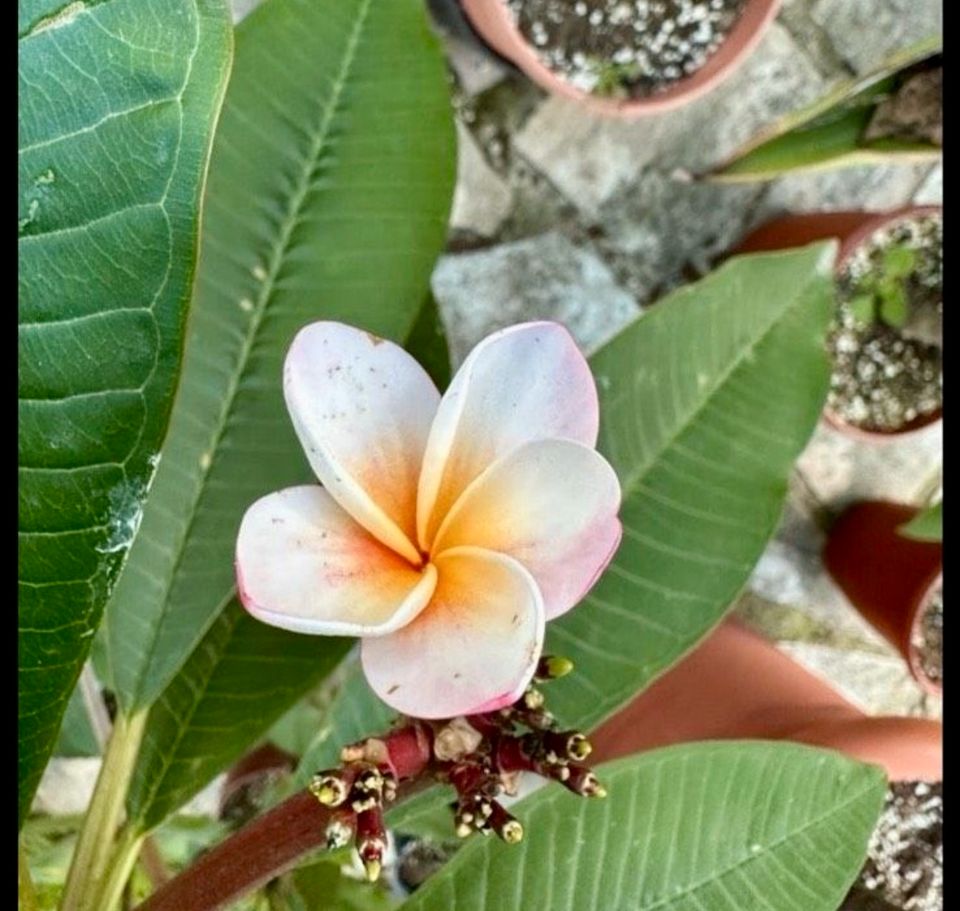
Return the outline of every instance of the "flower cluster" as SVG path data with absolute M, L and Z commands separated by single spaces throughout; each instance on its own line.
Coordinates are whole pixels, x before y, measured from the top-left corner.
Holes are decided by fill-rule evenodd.
M 588 739 L 579 731 L 561 730 L 546 707 L 542 691 L 531 686 L 510 706 L 490 712 L 444 720 L 402 719 L 392 732 L 345 747 L 341 753 L 342 767 L 315 774 L 309 788 L 319 802 L 333 811 L 325 833 L 328 848 L 344 847 L 352 838 L 369 879 L 379 878 L 386 841 L 383 811 L 396 797 L 399 786 L 408 781 L 438 781 L 451 785 L 457 794 L 452 806 L 456 834 L 464 838 L 474 832 L 497 835 L 507 843 L 518 843 L 523 837 L 522 823 L 508 812 L 497 798 L 516 793 L 519 776 L 528 771 L 559 782 L 578 795 L 603 798 L 606 793 L 591 769 L 581 763 L 592 752 Z M 536 667 L 534 679 L 539 683 L 567 674 L 573 664 L 564 658 L 543 656 Z

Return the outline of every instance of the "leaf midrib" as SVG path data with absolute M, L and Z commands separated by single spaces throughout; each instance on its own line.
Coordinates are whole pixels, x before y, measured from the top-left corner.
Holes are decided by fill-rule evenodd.
M 268 268 L 255 304 L 241 348 L 236 368 L 231 377 L 211 442 L 203 451 L 216 453 L 229 423 L 229 417 L 270 299 L 293 233 L 310 190 L 311 178 L 326 144 L 338 105 L 356 58 L 361 35 L 373 0 L 363 0 L 357 11 L 357 16 L 345 47 L 327 103 L 323 108 L 315 139 L 305 157 L 299 178 L 268 262 Z M 172 582 L 176 577 L 186 551 L 186 545 L 199 512 L 196 506 L 205 488 L 206 480 L 216 461 L 214 457 L 206 467 L 201 466 L 191 503 L 193 507 L 177 546 L 177 555 L 165 584 L 163 605 L 152 625 L 152 635 L 146 654 L 146 660 L 141 663 L 130 699 L 131 710 L 139 704 L 147 670 L 151 667 L 159 642 L 157 633 L 169 611 L 167 598 Z M 190 646 L 192 650 L 219 615 L 215 613 L 208 624 L 198 630 Z M 232 590 L 225 601 L 232 597 Z

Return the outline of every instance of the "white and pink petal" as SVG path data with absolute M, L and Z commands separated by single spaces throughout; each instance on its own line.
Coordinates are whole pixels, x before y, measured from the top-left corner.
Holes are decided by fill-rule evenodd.
M 598 403 L 596 387 L 588 365 L 568 331 L 558 323 L 534 322 L 511 327 L 486 337 L 466 358 L 442 399 L 430 431 L 419 482 L 416 528 L 421 549 L 428 550 L 444 517 L 467 486 L 493 462 L 532 440 L 556 438 L 573 440 L 591 447 L 596 443 L 598 428 Z
M 369 684 L 381 699 L 396 710 L 414 717 L 439 718 L 496 710 L 518 699 L 532 679 L 542 649 L 545 623 L 540 592 L 531 575 L 511 557 L 477 548 L 463 547 L 446 551 L 435 559 L 438 575 L 436 590 L 428 606 L 412 622 L 388 636 L 364 639 L 361 646 L 362 665 Z
M 239 597 L 248 611 L 264 623 L 296 632 L 326 635 L 375 636 L 388 634 L 410 622 L 428 604 L 436 585 L 436 571 L 430 564 L 420 571 L 360 527 L 320 486 L 291 487 L 258 499 L 243 516 L 236 547 L 236 569 Z
M 617 517 L 621 500 L 620 486 L 614 470 L 600 454 L 585 445 L 565 440 L 545 440 L 528 443 L 493 464 L 469 486 L 445 519 L 433 544 L 436 553 L 468 544 L 507 554 L 521 563 L 537 581 L 543 597 L 547 621 L 565 612 L 582 599 L 612 558 L 621 538 L 621 525 Z
M 440 397 L 428 375 L 408 353 L 393 343 L 360 330 L 334 322 L 316 322 L 299 331 L 291 346 L 284 365 L 284 392 L 290 415 L 314 472 L 333 498 L 377 539 L 414 562 L 420 558 L 416 548 L 416 498 L 423 453 Z

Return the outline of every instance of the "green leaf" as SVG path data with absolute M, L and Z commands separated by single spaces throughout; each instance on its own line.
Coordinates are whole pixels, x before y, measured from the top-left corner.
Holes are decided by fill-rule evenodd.
M 342 680 L 327 712 L 324 725 L 302 756 L 296 775 L 297 786 L 305 787 L 313 773 L 338 765 L 341 748 L 345 745 L 386 731 L 398 714 L 379 699 L 366 682 L 359 659 L 354 658 L 345 662 Z
M 918 540 L 940 542 L 942 538 L 942 502 L 935 504 L 920 512 L 910 521 L 899 527 L 898 531 L 901 535 Z
M 906 246 L 895 245 L 887 249 L 883 258 L 883 268 L 886 275 L 891 278 L 905 278 L 915 269 L 917 258 L 916 251 Z
M 579 799 L 557 786 L 545 788 L 511 809 L 524 825 L 525 837 L 519 845 L 507 846 L 494 839 L 474 839 L 402 906 L 405 911 L 525 911 L 536 907 L 558 911 L 771 911 L 835 911 L 862 866 L 869 837 L 886 795 L 884 775 L 878 768 L 855 763 L 837 754 L 786 743 L 719 742 L 677 746 L 633 757 L 600 768 L 600 775 L 610 794 L 606 800 Z
M 128 815 L 143 832 L 156 826 L 243 754 L 303 693 L 329 673 L 351 645 L 351 640 L 304 636 L 269 627 L 250 617 L 235 601 L 218 618 L 184 666 L 151 709 L 127 800 Z
M 441 391 L 445 390 L 450 381 L 452 372 L 449 349 L 444 328 L 436 301 L 429 291 L 407 340 L 406 349 L 424 368 L 436 385 Z
M 94 730 L 84 700 L 79 681 L 69 699 L 60 728 L 58 740 L 53 755 L 64 757 L 88 757 L 97 756 L 101 753 Z
M 875 318 L 875 300 L 873 294 L 865 293 L 856 296 L 849 301 L 846 306 L 855 321 L 864 326 L 871 324 Z
M 125 711 L 156 700 L 234 593 L 233 551 L 237 529 L 245 508 L 267 492 L 313 479 L 295 436 L 281 394 L 282 361 L 293 335 L 304 325 L 317 319 L 342 320 L 389 338 L 406 339 L 424 299 L 432 266 L 444 241 L 455 168 L 455 140 L 445 64 L 420 0 L 271 0 L 246 17 L 236 31 L 236 60 L 212 157 L 199 279 L 182 381 L 168 439 L 136 543 L 107 612 L 113 683 Z
M 335 862 L 325 858 L 296 869 L 291 876 L 294 894 L 279 899 L 275 904 L 286 911 L 313 911 L 321 908 L 325 911 L 389 911 L 399 904 L 384 884 L 374 885 L 345 876 L 341 871 L 342 862 Z
M 891 326 L 900 328 L 905 325 L 908 315 L 908 303 L 906 293 L 902 285 L 894 280 L 881 288 L 881 298 L 880 315 L 882 320 Z
M 186 306 L 194 274 L 200 195 L 215 120 L 230 63 L 231 29 L 226 0 L 119 0 L 64 3 L 60 0 L 20 0 L 19 12 L 19 659 L 19 791 L 21 820 L 30 802 L 109 593 L 135 533 L 167 422 L 180 363 Z
M 840 83 L 831 91 L 810 105 L 778 120 L 749 141 L 722 164 L 704 176 L 711 181 L 726 182 L 769 180 L 790 173 L 861 164 L 936 160 L 942 154 L 939 147 L 926 142 L 886 140 L 866 141 L 863 136 L 876 107 L 895 85 L 897 75 L 941 51 L 943 38 L 939 34 L 892 55 L 870 74 Z
M 550 685 L 550 707 L 565 724 L 589 730 L 690 650 L 720 619 L 743 587 L 778 523 L 792 466 L 816 425 L 827 392 L 829 370 L 823 339 L 832 310 L 834 242 L 788 252 L 736 258 L 703 280 L 671 294 L 596 353 L 590 361 L 600 389 L 601 433 L 599 447 L 617 471 L 623 490 L 623 540 L 613 562 L 587 600 L 547 628 L 546 652 L 571 657 L 575 672 Z

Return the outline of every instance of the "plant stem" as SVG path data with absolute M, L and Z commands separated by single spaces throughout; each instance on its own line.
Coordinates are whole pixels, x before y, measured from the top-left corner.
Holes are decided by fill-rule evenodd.
M 98 891 L 98 899 L 96 905 L 97 911 L 112 911 L 118 905 L 137 859 L 144 835 L 127 826 L 122 832 L 110 857 L 110 862 Z
M 292 868 L 302 856 L 324 844 L 325 832 L 331 814 L 311 793 L 299 792 L 271 810 L 253 820 L 233 835 L 201 856 L 189 867 L 148 898 L 134 911 L 213 911 L 227 907 L 238 899 Z M 408 786 L 401 785 L 398 801 L 431 782 L 421 781 Z
M 118 716 L 109 740 L 91 802 L 78 839 L 60 906 L 61 911 L 108 911 L 97 902 L 101 880 L 105 874 L 123 812 L 125 796 L 146 723 L 147 709 L 142 709 L 129 717 Z
M 18 848 L 19 867 L 18 872 L 18 903 L 20 911 L 38 911 L 38 905 L 27 858 L 21 844 Z

